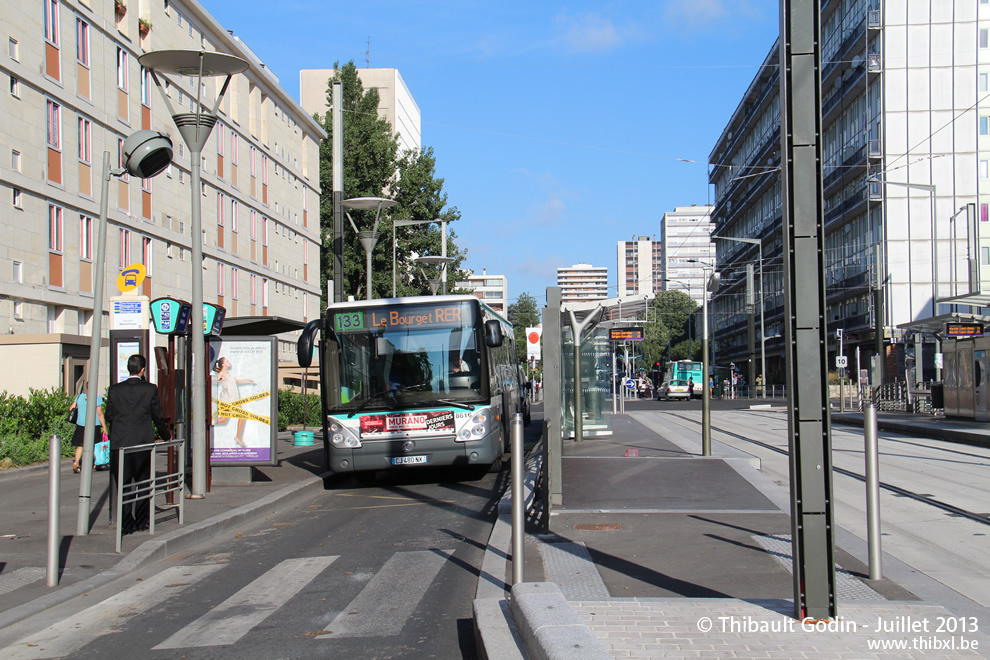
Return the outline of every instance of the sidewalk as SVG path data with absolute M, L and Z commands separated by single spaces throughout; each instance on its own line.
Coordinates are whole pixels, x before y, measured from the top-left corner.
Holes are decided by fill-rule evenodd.
M 714 441 L 712 457 L 700 457 L 700 432 L 673 425 L 663 426 L 648 413 L 612 416 L 613 436 L 581 442 L 564 441 L 562 463 L 563 505 L 553 507 L 549 534 L 527 534 L 525 550 L 525 581 L 507 592 L 480 585 L 475 607 L 487 657 L 664 658 L 728 657 L 737 658 L 913 658 L 988 657 L 990 617 L 984 608 L 888 555 L 884 556 L 884 580 L 869 582 L 866 542 L 839 528 L 835 534 L 838 621 L 805 626 L 794 618 L 788 490 L 768 479 L 736 450 Z M 990 439 L 980 424 L 884 413 L 880 420 L 928 437 L 958 437 L 961 432 Z M 511 548 L 495 533 L 488 552 L 504 557 L 504 571 L 498 574 L 492 561 L 487 572 L 505 576 L 504 588 L 511 583 Z M 938 631 L 939 622 L 973 616 L 980 631 Z M 840 423 L 856 423 L 856 414 L 847 414 Z
M 184 525 L 178 526 L 177 513 L 170 509 L 157 511 L 155 536 L 142 532 L 123 536 L 122 553 L 115 553 L 115 529 L 108 525 L 108 471 L 94 472 L 91 503 L 91 530 L 88 536 L 75 536 L 79 496 L 79 476 L 71 471 L 71 460 L 62 461 L 60 473 L 60 579 L 57 587 L 46 586 L 49 478 L 48 465 L 0 471 L 0 629 L 108 582 L 148 562 L 179 552 L 216 536 L 245 521 L 267 517 L 323 490 L 322 439 L 311 446 L 294 446 L 291 432 L 282 432 L 277 442 L 278 467 L 256 467 L 251 485 L 215 485 L 203 500 L 184 500 Z

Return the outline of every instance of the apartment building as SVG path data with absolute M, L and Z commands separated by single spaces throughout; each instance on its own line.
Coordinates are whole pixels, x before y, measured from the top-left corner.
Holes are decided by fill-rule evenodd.
M 557 269 L 557 286 L 561 288 L 561 303 L 587 302 L 608 299 L 608 278 L 607 267 L 595 267 L 587 263 L 580 263 L 567 267 L 561 267 Z
M 884 281 L 883 327 L 888 380 L 898 375 L 897 365 L 903 354 L 903 324 L 949 313 L 951 307 L 938 301 L 968 292 L 967 241 L 971 235 L 982 267 L 973 288 L 988 288 L 986 263 L 990 263 L 990 227 L 987 223 L 990 200 L 990 4 L 985 0 L 962 2 L 834 0 L 821 3 L 821 93 L 826 292 L 829 336 L 842 329 L 847 356 L 861 347 L 869 355 L 874 352 L 876 311 L 871 300 L 871 282 Z M 712 216 L 717 236 L 755 238 L 760 244 L 717 240 L 717 262 L 732 269 L 764 259 L 763 308 L 769 373 L 781 373 L 783 314 L 778 43 L 774 44 L 710 153 L 710 181 L 716 193 Z M 711 305 L 721 363 L 744 359 L 747 343 L 744 280 L 730 280 Z M 923 354 L 928 379 L 935 374 L 931 346 Z
M 9 86 L 0 98 L 0 274 L 0 345 L 7 367 L 0 379 L 0 389 L 21 393 L 29 387 L 71 387 L 85 371 L 93 319 L 95 271 L 103 267 L 107 298 L 114 295 L 114 282 L 123 266 L 142 263 L 148 272 L 141 294 L 190 299 L 191 194 L 201 195 L 204 301 L 225 306 L 228 316 L 277 316 L 304 321 L 320 313 L 319 142 L 326 133 L 282 88 L 273 72 L 194 0 L 27 0 L 6 5 L 0 35 L 6 49 L 0 54 L 0 69 Z M 219 110 L 219 120 L 202 154 L 202 187 L 190 190 L 190 157 L 149 72 L 137 62 L 142 53 L 170 49 L 221 51 L 248 60 L 250 69 L 234 77 Z M 100 206 L 103 153 L 109 151 L 112 167 L 120 165 L 123 140 L 138 129 L 151 129 L 172 135 L 175 156 L 169 168 L 154 179 L 112 178 L 109 186 L 106 262 L 94 263 Z M 198 91 L 193 77 L 169 76 L 160 78 L 177 112 L 190 111 L 198 93 L 211 108 L 224 78 L 204 78 Z M 279 359 L 293 359 L 291 341 L 281 342 Z
M 688 206 L 675 207 L 673 211 L 665 212 L 661 222 L 662 250 L 663 255 L 661 280 L 663 290 L 679 290 L 691 296 L 700 307 L 705 286 L 706 265 L 714 265 L 715 249 L 710 236 L 713 229 L 710 216 L 713 206 L 692 204 Z
M 617 242 L 618 297 L 622 297 L 637 294 L 654 294 L 661 289 L 662 269 L 662 243 L 648 236 L 639 236 L 627 241 Z
M 393 68 L 358 68 L 357 73 L 365 90 L 376 88 L 379 94 L 378 115 L 389 122 L 399 141 L 399 154 L 409 150 L 420 151 L 422 146 L 421 116 L 419 107 L 398 70 Z M 323 115 L 330 109 L 327 100 L 328 81 L 334 74 L 334 69 L 305 69 L 300 71 L 300 105 L 311 115 L 316 114 Z
M 456 282 L 456 288 L 468 290 L 496 311 L 503 315 L 507 314 L 508 300 L 508 287 L 506 275 L 487 275 L 487 269 L 483 269 L 482 275 L 470 274 L 465 280 Z

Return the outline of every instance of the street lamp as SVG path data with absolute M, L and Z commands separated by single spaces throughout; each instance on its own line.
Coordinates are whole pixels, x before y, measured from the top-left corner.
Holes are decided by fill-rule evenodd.
M 396 254 L 396 227 L 401 226 L 409 226 L 423 224 L 428 224 L 434 222 L 439 222 L 436 220 L 400 220 L 393 220 L 393 286 L 392 295 L 394 299 L 397 295 L 397 286 L 396 267 L 397 263 Z
M 191 334 L 192 371 L 192 401 L 190 421 L 191 430 L 190 434 L 193 465 L 191 499 L 205 498 L 207 449 L 206 436 L 207 419 L 206 410 L 206 385 L 207 363 L 204 334 L 198 320 L 203 313 L 203 275 L 201 200 L 201 153 L 217 121 L 217 111 L 233 75 L 249 69 L 248 61 L 226 53 L 189 50 L 165 50 L 146 53 L 139 58 L 140 65 L 149 70 L 179 132 L 190 151 L 191 189 L 191 305 L 194 322 Z M 194 112 L 176 112 L 157 74 L 169 74 L 192 77 L 196 91 Z M 203 77 L 217 77 L 226 76 L 212 110 L 205 110 L 201 98 Z
M 931 200 L 932 285 L 932 318 L 937 317 L 938 313 L 937 293 L 938 289 L 937 246 L 936 199 L 936 185 L 930 184 L 912 183 L 882 180 L 873 176 L 867 178 L 867 182 L 884 185 L 892 185 L 912 189 L 918 189 L 929 193 Z M 923 367 L 920 352 L 916 355 L 917 380 L 922 380 Z M 936 353 L 940 352 L 940 342 L 936 333 L 935 338 L 935 349 Z M 941 380 L 940 370 L 936 361 L 935 374 L 935 380 Z
M 447 264 L 451 263 L 454 259 L 447 256 L 447 220 L 434 220 L 430 222 L 439 222 L 441 225 L 442 241 L 441 250 L 441 256 L 421 256 L 414 259 L 419 263 L 428 265 L 441 266 L 442 294 L 447 296 Z
M 173 145 L 168 136 L 151 130 L 141 130 L 128 137 L 123 144 L 123 167 L 112 169 L 110 165 L 110 152 L 105 150 L 101 186 L 100 216 L 98 229 L 94 291 L 94 302 L 87 393 L 87 405 L 84 423 L 84 439 L 80 479 L 80 490 L 77 515 L 77 536 L 87 536 L 90 528 L 90 507 L 97 403 L 99 395 L 99 381 L 100 351 L 102 339 L 102 317 L 104 306 L 104 284 L 106 233 L 108 210 L 109 183 L 111 176 L 119 177 L 128 173 L 141 178 L 151 178 L 165 170 L 171 162 Z
M 737 237 L 719 236 L 718 239 L 733 241 L 757 245 L 759 249 L 759 260 L 760 282 L 759 296 L 760 302 L 760 333 L 762 339 L 765 333 L 764 322 L 764 304 L 763 287 L 764 281 L 763 270 L 762 241 L 757 239 Z M 761 339 L 761 375 L 763 376 L 764 386 L 762 393 L 763 398 L 766 398 L 766 369 L 765 340 Z
M 344 200 L 340 203 L 345 208 L 365 210 L 376 210 L 375 222 L 371 231 L 359 231 L 349 212 L 345 212 L 366 253 L 367 288 L 366 300 L 372 300 L 372 253 L 379 236 L 377 230 L 382 209 L 394 206 L 397 202 L 389 199 L 376 197 L 361 197 Z
M 702 456 L 711 456 L 711 432 L 710 399 L 711 392 L 709 385 L 711 378 L 709 356 L 708 301 L 708 293 L 713 293 L 717 291 L 720 285 L 720 277 L 711 264 L 695 259 L 689 259 L 687 263 L 696 263 L 702 265 L 706 276 L 706 289 L 702 292 L 703 306 L 703 365 L 704 383 L 702 401 Z

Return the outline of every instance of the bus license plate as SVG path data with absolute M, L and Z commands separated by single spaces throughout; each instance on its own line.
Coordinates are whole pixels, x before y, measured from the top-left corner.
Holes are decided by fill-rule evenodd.
M 392 457 L 392 465 L 422 464 L 427 463 L 427 455 L 418 455 L 416 456 L 408 456 Z

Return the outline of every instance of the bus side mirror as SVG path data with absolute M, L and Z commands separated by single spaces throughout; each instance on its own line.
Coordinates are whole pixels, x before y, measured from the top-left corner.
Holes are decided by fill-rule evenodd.
M 489 320 L 485 322 L 485 336 L 486 346 L 491 347 L 489 348 L 500 347 L 503 343 L 503 335 L 500 322 L 496 320 Z
M 297 342 L 297 360 L 300 367 L 309 368 L 312 362 L 313 349 L 316 335 L 323 327 L 323 319 L 316 319 L 307 323 Z

